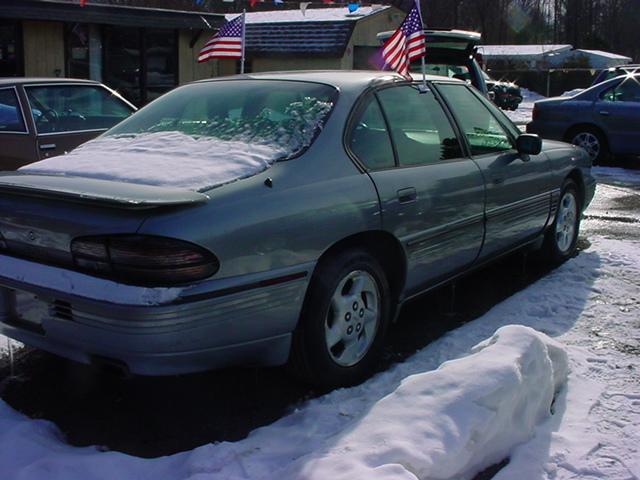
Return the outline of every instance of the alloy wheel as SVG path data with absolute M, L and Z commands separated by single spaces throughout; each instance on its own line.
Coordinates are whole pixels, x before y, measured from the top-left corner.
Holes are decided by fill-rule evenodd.
M 590 132 L 579 132 L 572 140 L 573 144 L 581 147 L 586 150 L 588 154 L 592 161 L 596 160 L 600 154 L 602 146 L 600 141 L 596 135 Z
M 325 321 L 324 328 L 326 345 L 330 356 L 335 363 L 343 367 L 349 367 L 355 365 L 362 359 L 373 344 L 380 321 L 381 300 L 378 286 L 373 276 L 368 272 L 361 270 L 355 270 L 344 276 L 335 289 Z
M 578 215 L 576 199 L 572 191 L 566 191 L 562 197 L 559 205 L 558 216 L 555 227 L 555 237 L 558 250 L 563 254 L 570 250 L 575 238 L 576 232 L 576 226 Z

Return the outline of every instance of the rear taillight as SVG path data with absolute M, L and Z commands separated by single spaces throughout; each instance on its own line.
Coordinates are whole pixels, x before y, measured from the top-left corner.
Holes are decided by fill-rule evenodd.
M 532 112 L 532 120 L 534 121 L 538 119 L 539 115 L 539 109 L 537 105 L 535 104 L 534 104 Z
M 124 283 L 151 286 L 164 286 L 188 283 L 210 277 L 218 271 L 219 263 L 215 255 L 203 248 L 188 242 L 171 238 L 141 235 L 115 235 L 109 236 L 80 237 L 73 240 L 71 248 L 74 263 L 79 269 L 101 276 L 105 276 Z

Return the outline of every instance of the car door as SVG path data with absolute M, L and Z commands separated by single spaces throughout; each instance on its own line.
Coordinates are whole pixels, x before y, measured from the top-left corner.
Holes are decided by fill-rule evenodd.
M 2 147 L 0 150 L 0 170 L 14 170 L 37 159 L 37 154 L 35 148 L 35 141 L 33 132 L 31 132 L 21 104 L 18 90 L 15 86 L 0 87 L 0 140 Z
M 37 133 L 37 148 L 40 159 L 61 155 L 94 138 L 129 116 L 135 109 L 103 86 L 94 84 L 44 84 L 24 86 L 31 108 Z
M 615 85 L 604 90 L 595 102 L 593 115 L 606 133 L 611 151 L 620 154 L 636 154 L 640 153 L 640 107 L 640 76 L 627 76 Z
M 509 249 L 541 234 L 549 219 L 553 191 L 550 161 L 544 153 L 535 156 L 519 154 L 515 147 L 517 128 L 509 123 L 508 119 L 491 104 L 466 85 L 447 83 L 436 85 L 451 109 L 465 137 L 471 156 L 482 171 L 486 187 L 486 237 L 481 256 L 486 257 Z
M 377 189 L 381 206 L 383 227 L 401 241 L 406 255 L 408 268 L 406 289 L 409 296 L 469 265 L 476 259 L 481 247 L 483 236 L 484 188 L 482 176 L 476 164 L 462 153 L 460 142 L 442 106 L 432 91 L 421 93 L 413 86 L 405 85 L 381 89 L 367 98 L 356 113 L 348 143 L 349 149 L 367 170 Z

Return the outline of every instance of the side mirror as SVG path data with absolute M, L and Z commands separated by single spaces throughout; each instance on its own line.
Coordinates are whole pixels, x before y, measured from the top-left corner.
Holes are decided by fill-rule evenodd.
M 538 135 L 534 134 L 521 134 L 516 141 L 516 146 L 517 150 L 520 154 L 533 155 L 537 155 L 541 152 L 542 148 L 542 141 Z

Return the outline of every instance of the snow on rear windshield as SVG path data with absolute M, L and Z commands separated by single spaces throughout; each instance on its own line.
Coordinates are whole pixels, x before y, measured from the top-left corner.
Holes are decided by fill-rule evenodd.
M 299 154 L 311 144 L 323 125 L 335 102 L 337 91 L 328 85 L 301 82 L 237 80 L 200 83 L 177 89 L 147 106 L 100 137 L 63 156 L 51 158 L 24 167 L 20 170 L 37 173 L 62 174 L 146 184 L 204 190 L 261 172 L 277 160 L 290 158 Z

